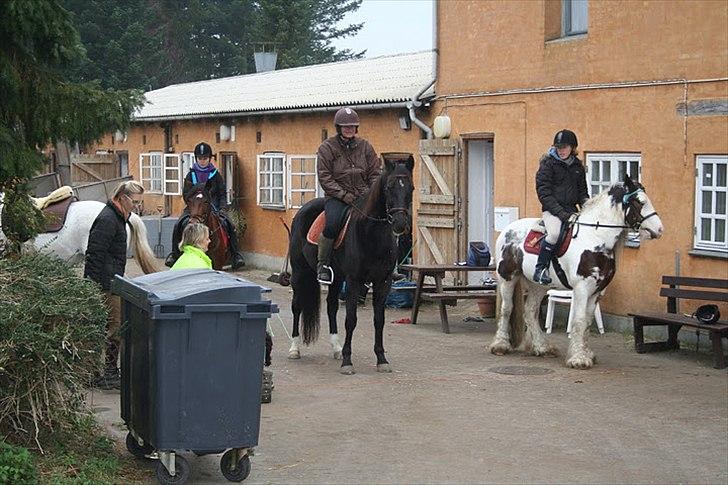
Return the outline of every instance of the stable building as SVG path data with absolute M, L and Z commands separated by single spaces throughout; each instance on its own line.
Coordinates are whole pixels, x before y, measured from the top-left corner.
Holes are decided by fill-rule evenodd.
M 593 196 L 627 174 L 642 181 L 664 224 L 666 233 L 660 240 L 641 242 L 632 236 L 619 258 L 617 274 L 601 304 L 603 311 L 624 316 L 627 312 L 664 310 L 664 302 L 658 295 L 662 275 L 677 274 L 724 279 L 728 273 L 728 235 L 726 211 L 728 156 L 728 6 L 725 2 L 693 1 L 600 2 L 583 0 L 507 1 L 465 0 L 436 3 L 436 97 L 432 102 L 430 124 L 438 114 L 446 116 L 451 133 L 448 139 L 423 141 L 422 152 L 428 162 L 421 165 L 419 213 L 416 252 L 418 261 L 450 263 L 464 259 L 469 241 L 484 240 L 492 246 L 499 230 L 516 217 L 540 217 L 541 209 L 534 186 L 540 157 L 547 151 L 557 130 L 569 128 L 578 134 L 580 156 L 586 165 L 589 190 Z
M 247 219 L 247 228 L 240 241 L 247 263 L 279 270 L 286 255 L 288 238 L 282 222 L 289 224 L 297 209 L 312 198 L 322 195 L 316 173 L 316 152 L 321 141 L 334 134 L 333 115 L 341 106 L 352 106 L 362 118 L 359 135 L 370 141 L 377 152 L 417 152 L 422 132 L 412 121 L 411 116 L 426 114 L 425 107 L 414 109 L 432 96 L 433 52 L 422 52 L 324 64 L 174 85 L 145 93 L 147 103 L 136 113 L 128 132 L 108 135 L 91 150 L 115 153 L 122 162 L 122 175 L 130 174 L 145 186 L 144 214 L 179 215 L 185 206 L 181 196 L 183 180 L 194 160 L 192 150 L 199 141 L 209 142 L 216 154 L 215 164 L 227 182 L 229 204 Z

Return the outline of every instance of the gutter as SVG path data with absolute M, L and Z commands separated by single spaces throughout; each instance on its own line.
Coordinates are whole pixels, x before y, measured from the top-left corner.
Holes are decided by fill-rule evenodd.
M 175 120 L 212 119 L 266 115 L 291 114 L 307 113 L 326 112 L 332 112 L 340 108 L 339 104 L 336 106 L 331 106 L 304 108 L 282 109 L 247 111 L 208 113 L 183 115 L 178 115 L 136 118 L 132 118 L 131 123 L 153 122 Z M 399 109 L 407 107 L 411 102 L 403 102 L 376 103 L 353 105 L 349 106 L 359 109 L 369 110 L 382 109 Z M 426 90 L 429 86 L 420 92 L 420 94 Z

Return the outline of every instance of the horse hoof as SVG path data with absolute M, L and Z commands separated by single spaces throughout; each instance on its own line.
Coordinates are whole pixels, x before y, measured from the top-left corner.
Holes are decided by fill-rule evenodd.
M 340 367 L 340 373 L 344 375 L 354 375 L 355 371 L 353 365 L 349 365 L 345 366 Z
M 289 359 L 296 360 L 301 358 L 300 353 L 300 352 L 296 350 L 297 351 L 289 351 L 288 358 Z
M 490 352 L 495 355 L 499 355 L 501 356 L 506 354 L 512 351 L 512 347 L 511 347 L 510 343 L 501 341 L 494 341 L 490 346 Z
M 386 363 L 382 363 L 384 364 L 377 364 L 377 372 L 384 373 L 391 373 L 392 371 L 390 364 Z
M 594 363 L 594 360 L 585 355 L 580 355 L 578 354 L 574 356 L 567 360 L 567 365 L 572 368 L 577 369 L 588 369 L 592 367 Z
M 334 351 L 333 354 L 333 358 L 336 360 L 341 360 L 342 358 L 342 352 L 340 351 Z

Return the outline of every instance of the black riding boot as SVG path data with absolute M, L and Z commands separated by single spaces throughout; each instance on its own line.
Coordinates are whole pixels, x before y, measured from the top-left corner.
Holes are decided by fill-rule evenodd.
M 330 266 L 330 261 L 334 240 L 326 237 L 322 234 L 318 240 L 318 255 L 317 274 L 317 278 L 320 283 L 328 285 L 333 282 L 333 271 Z
M 242 256 L 239 252 L 238 247 L 237 237 L 234 226 L 228 221 L 229 246 L 229 250 L 231 261 L 231 266 L 233 270 L 236 270 L 246 265 Z
M 544 239 L 542 243 L 536 266 L 534 276 L 534 282 L 544 285 L 549 285 L 552 281 L 549 275 L 549 268 L 555 246 L 555 245 L 547 243 Z

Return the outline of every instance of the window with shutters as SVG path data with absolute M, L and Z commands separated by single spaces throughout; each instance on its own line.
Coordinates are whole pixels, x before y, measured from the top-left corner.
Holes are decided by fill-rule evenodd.
M 140 153 L 139 163 L 140 175 L 139 179 L 146 192 L 161 194 L 163 186 L 163 152 L 158 152 Z

